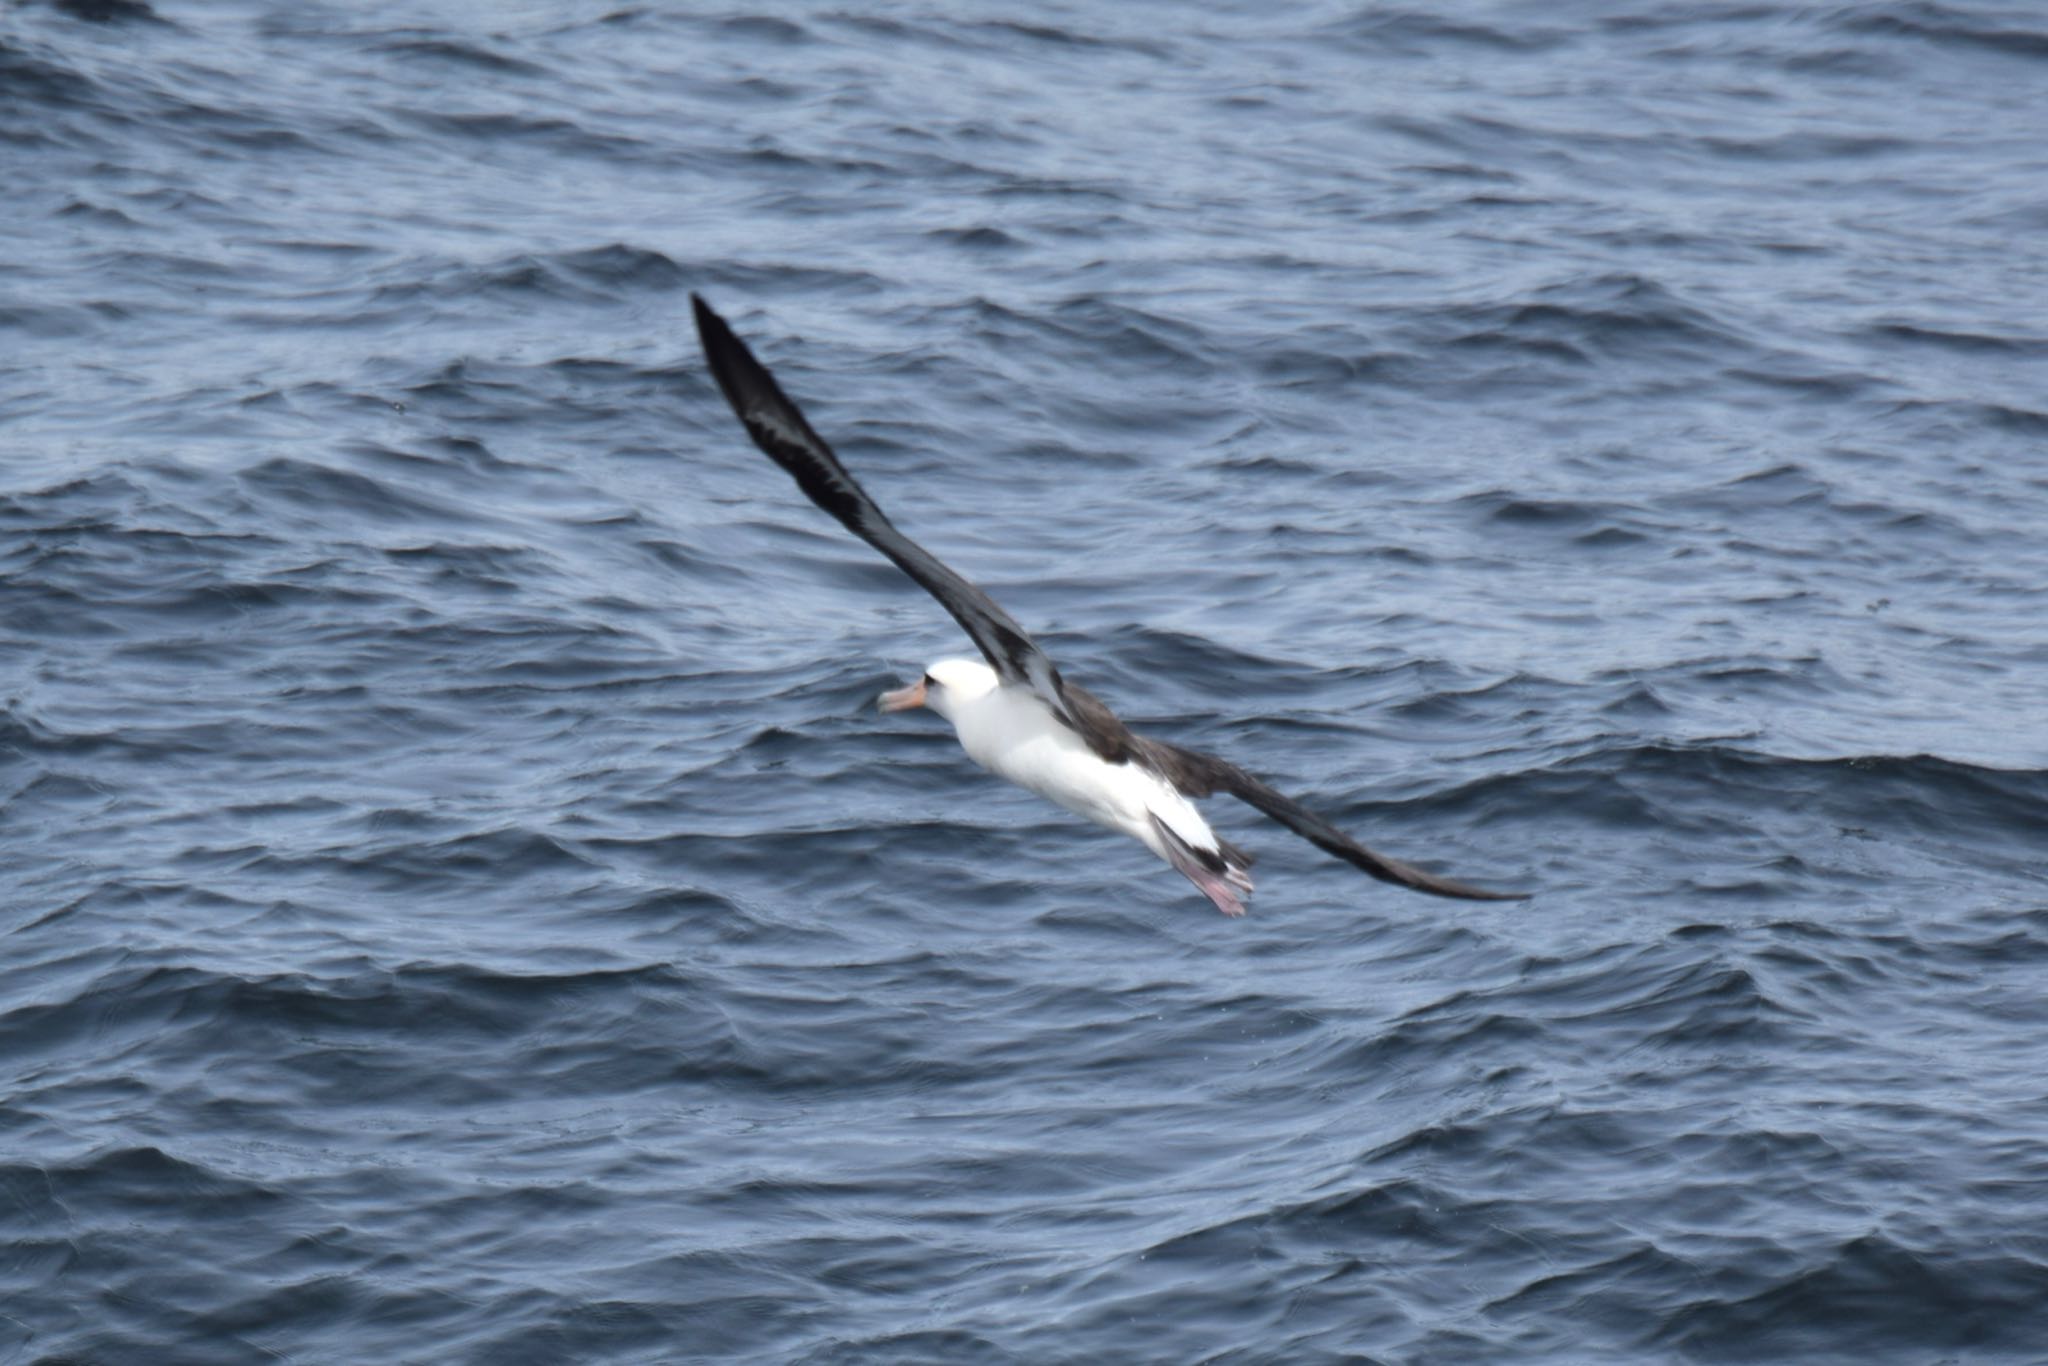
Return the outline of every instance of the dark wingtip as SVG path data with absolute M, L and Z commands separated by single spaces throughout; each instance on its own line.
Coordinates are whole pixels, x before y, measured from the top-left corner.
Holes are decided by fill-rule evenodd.
M 1382 866 L 1378 870 L 1360 864 L 1367 872 L 1416 891 L 1445 898 L 1475 901 L 1518 901 L 1530 899 L 1535 893 L 1526 891 L 1496 891 L 1480 888 L 1453 878 L 1429 873 L 1408 864 L 1381 856 L 1373 856 Z
M 1532 899 L 1536 893 L 1524 891 L 1492 891 L 1446 880 L 1435 880 L 1433 884 L 1408 884 L 1415 890 L 1447 898 L 1476 901 L 1524 901 Z
M 773 381 L 721 316 L 706 303 L 700 295 L 692 290 L 691 301 L 701 347 L 717 385 L 736 414 L 746 421 L 746 407 L 743 390 L 747 383 L 765 387 L 779 395 Z
M 693 291 L 690 296 L 695 322 L 702 342 L 708 350 L 714 337 L 720 334 L 730 336 L 730 329 L 721 316 L 707 304 L 700 295 Z

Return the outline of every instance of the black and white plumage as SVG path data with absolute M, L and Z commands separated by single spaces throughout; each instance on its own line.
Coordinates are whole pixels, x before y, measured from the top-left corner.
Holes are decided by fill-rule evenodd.
M 965 751 L 982 766 L 1091 819 L 1135 837 L 1195 884 L 1227 915 L 1240 915 L 1251 886 L 1248 857 L 1216 836 L 1190 800 L 1220 792 L 1237 797 L 1319 847 L 1383 881 L 1439 896 L 1481 900 L 1518 899 L 1527 894 L 1488 892 L 1373 852 L 1263 781 L 1218 757 L 1134 734 L 1095 696 L 1065 680 L 1049 658 L 995 602 L 895 527 L 725 321 L 693 293 L 695 319 L 707 361 L 722 392 L 756 445 L 786 470 L 810 498 L 931 593 L 971 637 L 987 661 L 941 660 L 913 685 L 882 695 L 884 711 L 927 705 L 952 721 Z

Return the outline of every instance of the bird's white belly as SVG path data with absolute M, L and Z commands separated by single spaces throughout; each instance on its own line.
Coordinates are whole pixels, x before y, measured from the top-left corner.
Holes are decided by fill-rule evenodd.
M 992 771 L 1080 815 L 1109 826 L 1123 828 L 1144 814 L 1144 798 L 1123 780 L 1128 768 L 1107 764 L 1077 740 L 1067 745 L 1054 736 L 1036 737 L 986 755 L 969 754 Z
M 997 694 L 967 715 L 954 717 L 958 736 L 969 757 L 988 770 L 1090 820 L 1134 836 L 1164 856 L 1150 819 L 1155 814 L 1196 847 L 1215 849 L 1215 837 L 1192 804 L 1157 775 L 1134 763 L 1111 764 L 1098 757 L 1077 734 L 1059 722 L 1035 697 Z

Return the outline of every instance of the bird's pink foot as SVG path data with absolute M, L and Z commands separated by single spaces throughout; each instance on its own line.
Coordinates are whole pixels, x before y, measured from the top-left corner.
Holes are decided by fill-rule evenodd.
M 1197 887 L 1206 894 L 1223 914 L 1232 918 L 1244 916 L 1246 909 L 1237 889 L 1221 878 L 1215 878 L 1205 873 L 1201 876 L 1189 875 Z
M 1243 896 L 1253 891 L 1253 883 L 1244 867 L 1219 852 L 1192 847 L 1154 814 L 1153 821 L 1170 864 L 1208 897 L 1224 915 L 1237 918 L 1245 914 Z

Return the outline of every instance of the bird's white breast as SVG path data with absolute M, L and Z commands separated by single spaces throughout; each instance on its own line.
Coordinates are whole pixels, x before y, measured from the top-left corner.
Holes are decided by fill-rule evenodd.
M 1149 819 L 1154 813 L 1196 847 L 1215 849 L 1215 837 L 1193 806 L 1158 775 L 1135 763 L 1111 764 L 1098 757 L 1080 736 L 1056 719 L 1044 702 L 1028 690 L 1003 686 L 954 709 L 952 718 L 963 749 L 979 765 L 1080 815 L 1132 835 L 1152 847 L 1159 841 Z

